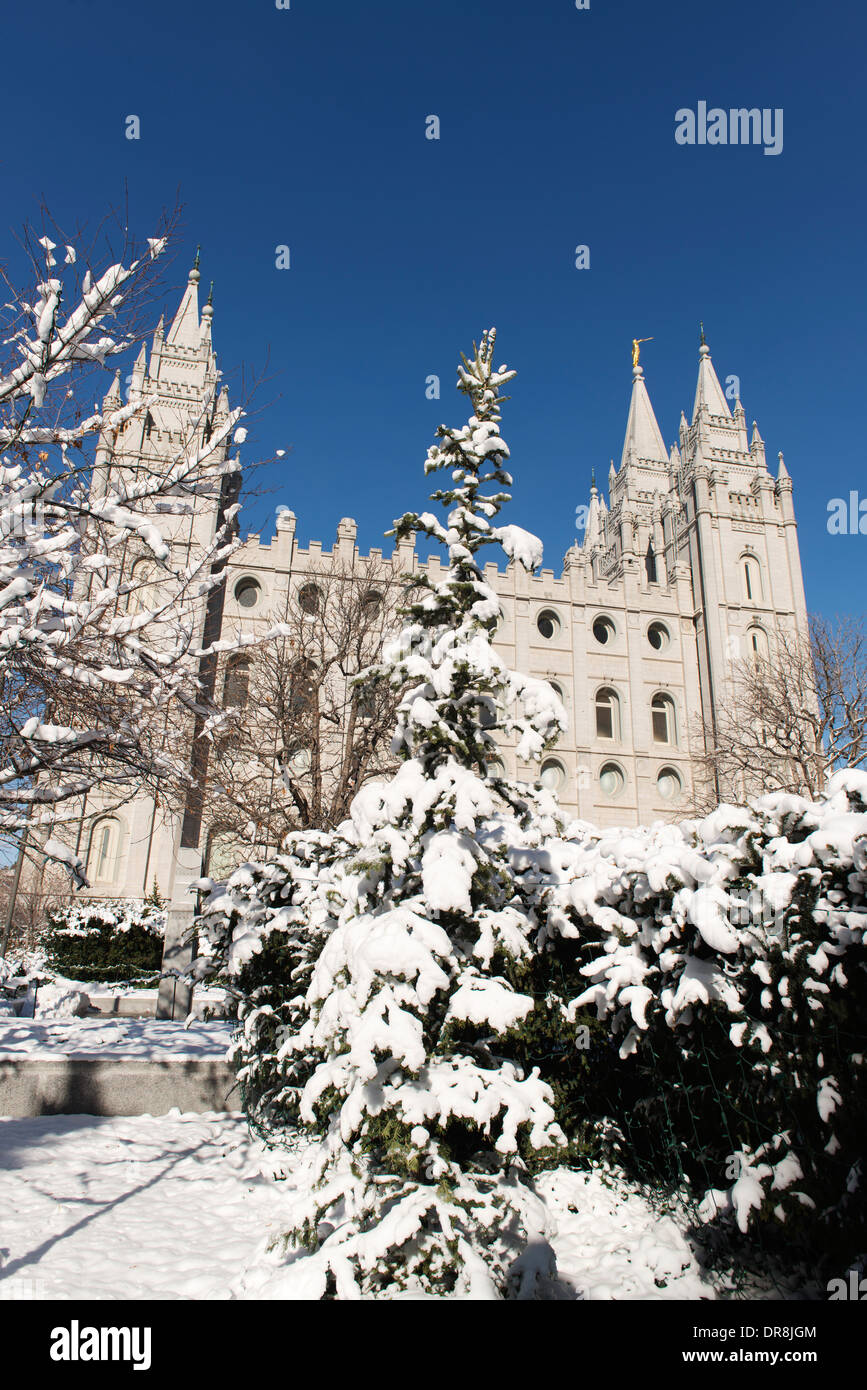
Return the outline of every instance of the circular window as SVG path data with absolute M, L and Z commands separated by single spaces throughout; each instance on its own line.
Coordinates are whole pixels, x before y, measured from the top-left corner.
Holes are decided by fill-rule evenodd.
M 615 628 L 613 622 L 608 617 L 598 617 L 594 622 L 592 628 L 593 634 L 596 641 L 603 645 L 607 644 L 615 637 Z
M 566 784 L 566 771 L 562 764 L 556 759 L 549 759 L 542 763 L 540 775 L 540 781 L 543 787 L 552 792 L 559 792 Z
M 615 763 L 607 763 L 602 767 L 599 777 L 600 785 L 604 794 L 609 797 L 615 797 L 622 791 L 625 784 L 625 778 L 620 768 Z
M 647 635 L 649 643 L 654 649 L 658 651 L 662 650 L 668 646 L 670 641 L 670 635 L 666 626 L 660 622 L 654 622 L 649 626 Z
M 235 587 L 234 593 L 237 604 L 245 608 L 252 608 L 256 606 L 259 600 L 261 590 L 257 580 L 250 578 L 246 578 L 239 581 Z
M 305 584 L 299 591 L 298 600 L 302 611 L 309 616 L 316 616 L 320 612 L 321 592 L 315 584 Z
M 548 681 L 549 684 L 554 692 L 563 704 L 565 702 L 565 692 L 561 684 L 556 681 Z
M 542 637 L 548 640 L 552 639 L 561 629 L 561 622 L 557 613 L 552 610 L 544 610 L 537 616 L 537 628 Z
M 660 797 L 664 800 L 671 800 L 676 798 L 682 790 L 682 781 L 678 772 L 674 768 L 664 767 L 657 776 L 657 786 Z

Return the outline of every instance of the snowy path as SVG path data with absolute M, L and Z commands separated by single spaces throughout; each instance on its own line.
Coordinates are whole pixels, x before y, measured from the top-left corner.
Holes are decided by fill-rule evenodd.
M 244 1119 L 237 1115 L 182 1115 L 104 1119 L 88 1116 L 57 1116 L 23 1120 L 0 1119 L 0 1298 L 220 1299 L 229 1297 L 229 1284 L 253 1253 L 280 1207 L 280 1187 L 259 1172 L 260 1147 L 250 1140 Z
M 270 1177 L 267 1154 L 250 1136 L 240 1115 L 181 1115 L 176 1111 L 168 1115 L 105 1119 L 87 1116 L 53 1116 L 22 1120 L 0 1119 L 0 1299 L 222 1299 L 256 1292 L 257 1276 L 239 1279 L 269 1229 L 280 1227 L 283 1188 Z M 543 1176 L 538 1182 L 559 1227 L 555 1243 L 561 1280 L 588 1300 L 713 1298 L 675 1222 L 652 1211 L 640 1196 L 588 1174 L 561 1172 Z

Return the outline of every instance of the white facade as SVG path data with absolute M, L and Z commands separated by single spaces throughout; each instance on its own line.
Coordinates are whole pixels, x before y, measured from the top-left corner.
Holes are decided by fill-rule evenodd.
M 731 676 L 732 662 L 806 627 L 806 611 L 791 483 L 781 455 L 776 479 L 767 471 L 764 444 L 754 423 L 750 439 L 740 400 L 731 411 L 702 341 L 692 417 L 681 416 L 678 441 L 667 451 L 651 405 L 641 365 L 635 365 L 621 465 L 608 473 L 608 505 L 593 485 L 584 539 L 567 551 L 562 569 L 530 576 L 518 566 L 485 568 L 505 612 L 495 643 L 508 665 L 557 683 L 569 716 L 569 730 L 543 764 L 543 780 L 557 787 L 565 813 L 603 825 L 634 824 L 675 817 L 689 806 L 701 720 L 711 721 Z M 103 443 L 120 465 L 139 456 L 166 456 L 190 427 L 207 431 L 229 413 L 227 392 L 220 392 L 211 339 L 211 305 L 199 312 L 195 269 L 171 328 L 155 335 L 149 363 L 142 348 L 130 391 L 158 397 L 145 422 L 131 422 L 123 436 Z M 156 881 L 165 896 L 173 894 L 180 826 L 144 796 L 102 819 L 89 806 L 82 823 L 78 849 L 87 855 L 93 894 L 143 896 Z M 320 543 L 298 546 L 293 512 L 283 510 L 270 544 L 253 537 L 233 558 L 228 571 L 223 618 L 224 632 L 262 618 L 281 619 L 289 592 L 331 567 L 335 551 L 344 565 L 359 563 L 354 521 L 340 521 L 333 552 Z M 406 541 L 389 558 L 396 577 L 420 564 Z M 504 745 L 502 759 L 512 776 L 532 778 L 533 770 Z M 195 524 L 213 531 L 214 515 Z M 426 565 L 434 577 L 441 567 L 435 558 Z M 207 824 L 200 835 L 203 856 L 207 846 Z

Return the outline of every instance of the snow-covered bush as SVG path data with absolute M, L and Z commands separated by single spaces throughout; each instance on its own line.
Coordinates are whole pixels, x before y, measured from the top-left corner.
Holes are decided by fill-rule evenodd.
M 31 985 L 20 1011 L 22 1016 L 48 1020 L 64 1020 L 85 1016 L 89 1008 L 89 1000 L 87 994 L 63 984 L 47 981 L 37 986 Z
M 570 1015 L 577 1020 L 589 1005 L 610 1031 L 610 1045 L 593 1052 L 582 1106 L 616 1120 L 623 1137 L 616 1157 L 634 1172 L 657 1179 L 689 1179 L 698 1192 L 706 1188 L 702 1219 L 728 1213 L 742 1232 L 781 1240 L 833 1258 L 852 1256 L 867 1245 L 864 1156 L 867 1127 L 867 1029 L 867 774 L 849 771 L 834 775 L 824 797 L 814 803 L 788 794 L 769 795 L 743 808 L 723 806 L 703 820 L 624 831 L 583 833 L 575 842 L 548 845 L 548 863 L 530 868 L 539 883 L 548 934 L 569 941 L 587 986 L 569 1000 Z
M 544 1206 L 533 1191 L 529 1168 L 561 1157 L 567 1145 L 554 1111 L 554 1092 L 526 1062 L 521 1028 L 538 1007 L 532 987 L 534 918 L 513 868 L 511 846 L 536 853 L 544 836 L 562 830 L 554 801 L 497 775 L 495 729 L 516 734 L 521 758 L 536 760 L 566 724 L 563 709 L 550 686 L 507 670 L 489 644 L 501 610 L 476 555 L 493 541 L 531 568 L 541 560 L 539 542 L 518 528 L 490 526 L 506 496 L 508 448 L 499 433 L 499 389 L 514 373 L 493 369 L 493 332 L 459 370 L 459 387 L 472 400 L 473 414 L 463 429 L 440 428 L 425 469 L 450 471 L 451 483 L 433 496 L 449 510 L 445 526 L 429 513 L 401 517 L 394 533 L 430 535 L 448 546 L 450 566 L 441 582 L 414 576 L 419 593 L 408 608 L 404 638 L 371 677 L 405 687 L 393 747 L 403 764 L 391 781 L 367 785 L 355 799 L 349 820 L 334 838 L 294 836 L 281 860 L 240 870 L 212 894 L 204 920 L 211 960 L 225 965 L 248 984 L 239 1054 L 242 1070 L 257 1097 L 320 1137 L 291 1175 L 286 1257 L 273 1276 L 275 1297 L 354 1297 L 398 1286 L 470 1297 L 529 1296 L 552 1266 Z M 254 985 L 279 960 L 279 984 Z
M 125 900 L 77 903 L 48 910 L 48 928 L 42 940 L 48 969 L 63 977 L 85 981 L 137 980 L 146 983 L 156 978 L 161 964 L 166 915 L 164 907 L 155 895 L 146 901 Z

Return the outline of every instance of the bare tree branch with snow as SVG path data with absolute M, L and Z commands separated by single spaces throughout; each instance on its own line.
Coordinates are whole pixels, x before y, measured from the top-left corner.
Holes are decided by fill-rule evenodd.
M 123 258 L 93 269 L 73 245 L 29 232 L 24 241 L 36 258 L 34 286 L 5 305 L 10 363 L 0 366 L 0 763 L 0 835 L 17 844 L 26 833 L 31 851 L 63 862 L 80 882 L 82 865 L 56 832 L 88 791 L 123 798 L 135 787 L 188 777 L 183 758 L 165 743 L 166 720 L 183 715 L 202 737 L 210 737 L 225 717 L 201 677 L 203 660 L 213 663 L 225 642 L 203 648 L 203 622 L 210 595 L 222 585 L 225 562 L 237 544 L 239 462 L 230 452 L 241 410 L 224 411 L 217 419 L 189 422 L 169 460 L 157 467 L 141 453 L 118 465 L 124 431 L 150 408 L 149 398 L 133 393 L 125 406 L 115 385 L 101 409 L 86 410 L 81 401 L 82 370 L 116 357 L 136 340 L 141 299 L 151 288 L 154 263 L 165 250 L 169 229 L 163 228 L 139 255 L 128 244 Z M 198 528 L 193 545 L 191 520 L 207 507 L 218 523 Z

